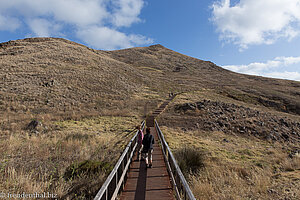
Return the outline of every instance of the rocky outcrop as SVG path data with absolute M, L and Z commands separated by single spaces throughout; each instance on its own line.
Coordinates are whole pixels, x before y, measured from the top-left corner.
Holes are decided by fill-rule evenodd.
M 205 100 L 204 101 L 193 103 L 178 104 L 174 106 L 174 111 L 183 115 L 189 115 L 190 120 L 182 122 L 178 121 L 178 126 L 182 125 L 183 122 L 185 127 L 202 129 L 208 131 L 222 131 L 226 133 L 240 134 L 248 136 L 253 136 L 269 140 L 277 141 L 300 142 L 300 123 L 287 118 L 278 117 L 278 116 L 242 106 L 221 102 Z

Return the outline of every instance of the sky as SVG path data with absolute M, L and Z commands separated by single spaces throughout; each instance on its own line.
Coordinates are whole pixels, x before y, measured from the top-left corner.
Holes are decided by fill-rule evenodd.
M 186 1 L 180 0 L 0 0 L 0 42 L 31 37 L 59 37 L 71 40 L 99 50 L 111 50 L 156 44 L 160 44 L 175 51 L 203 60 L 210 61 L 226 69 L 241 73 L 300 81 L 300 0 L 190 0 Z

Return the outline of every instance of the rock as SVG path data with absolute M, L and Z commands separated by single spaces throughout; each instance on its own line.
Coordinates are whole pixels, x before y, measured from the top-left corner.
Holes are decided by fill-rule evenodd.
M 291 158 L 298 157 L 299 159 L 300 155 L 300 150 L 298 149 L 292 151 L 291 152 L 288 156 Z
M 228 143 L 229 141 L 225 138 L 224 137 L 223 142 L 224 142 Z
M 282 138 L 283 136 L 284 140 L 289 140 L 289 135 L 285 134 L 287 133 L 282 133 Z
M 259 124 L 258 122 L 259 126 L 264 126 L 264 122 L 259 122 Z
M 198 129 L 202 129 L 206 131 L 215 131 L 213 130 L 223 131 L 224 133 L 249 135 L 268 140 L 288 142 L 296 143 L 300 137 L 300 123 L 287 117 L 281 117 L 265 112 L 259 111 L 242 106 L 216 101 L 202 100 L 204 101 L 185 103 L 176 105 L 174 111 L 184 111 L 182 112 L 200 110 L 202 111 L 195 114 L 191 120 L 195 119 L 195 121 L 190 123 L 189 128 L 192 127 Z M 190 114 L 193 112 L 189 112 L 186 114 Z
M 270 189 L 269 188 L 268 193 L 272 193 L 277 194 L 277 193 L 274 189 Z
M 173 72 L 180 72 L 181 68 L 182 67 L 175 67 L 173 70 Z
M 188 110 L 196 110 L 196 105 L 192 103 L 183 103 L 185 104 L 180 104 L 175 106 L 175 110 L 179 111 L 183 111 L 186 112 Z
M 197 109 L 200 109 L 198 110 L 205 108 L 205 107 L 204 103 L 200 102 L 196 102 Z
M 281 124 L 287 127 L 289 127 L 289 125 L 285 120 L 281 118 L 280 120 L 279 120 Z
M 221 121 L 217 121 L 218 125 L 221 127 L 225 126 L 224 125 Z
M 28 130 L 32 130 L 30 131 L 35 130 L 36 130 L 38 125 L 39 125 L 39 122 L 38 121 L 34 119 L 35 120 L 33 120 L 28 124 L 26 128 Z

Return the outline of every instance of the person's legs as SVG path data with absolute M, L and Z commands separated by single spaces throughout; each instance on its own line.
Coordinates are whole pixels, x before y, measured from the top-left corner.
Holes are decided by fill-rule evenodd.
M 144 160 L 145 158 L 145 156 L 143 152 L 143 144 L 141 144 L 140 155 L 141 153 L 141 160 Z
M 141 160 L 140 156 L 141 154 L 142 148 L 142 144 L 138 144 L 137 147 L 137 160 Z
M 148 154 L 149 160 L 149 166 L 151 169 L 152 165 L 152 157 L 153 149 L 150 149 L 148 153 L 149 155 Z
M 149 162 L 148 161 L 148 157 L 149 157 L 148 153 L 149 152 L 145 153 L 145 160 L 147 166 Z
M 145 156 L 146 170 L 148 167 L 149 160 L 148 162 L 148 160 L 149 156 L 147 151 L 144 155 L 145 155 Z

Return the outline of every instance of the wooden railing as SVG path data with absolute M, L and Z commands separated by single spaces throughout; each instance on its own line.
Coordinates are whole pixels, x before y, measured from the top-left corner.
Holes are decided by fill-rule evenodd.
M 171 151 L 166 141 L 165 140 L 163 133 L 162 133 L 156 120 L 155 121 L 155 127 L 159 137 L 164 157 L 167 167 L 167 169 L 171 178 L 172 183 L 176 196 L 177 199 L 180 199 L 195 200 L 195 198 L 186 180 Z
M 137 138 L 138 130 L 136 133 L 130 141 L 115 166 L 97 194 L 94 199 L 95 200 L 115 200 L 121 188 L 123 188 L 127 177 L 127 173 L 134 153 L 137 146 Z M 143 130 L 145 126 L 145 121 L 143 121 L 141 125 L 142 129 Z

